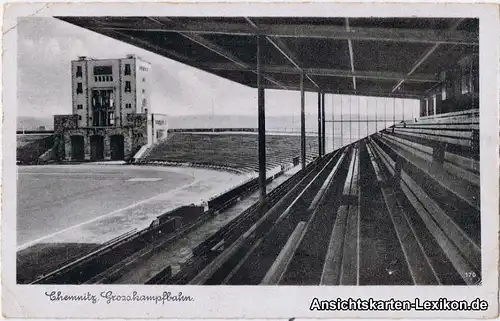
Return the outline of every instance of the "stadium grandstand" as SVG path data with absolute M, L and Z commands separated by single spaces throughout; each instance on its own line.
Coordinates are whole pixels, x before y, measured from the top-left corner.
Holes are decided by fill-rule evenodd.
M 244 172 L 258 172 L 258 136 L 254 134 L 243 134 L 219 133 L 215 134 L 187 133 L 176 132 L 152 148 L 138 163 L 167 162 L 174 164 L 181 164 L 185 163 L 211 166 L 227 167 Z M 297 163 L 300 153 L 300 136 L 284 135 L 267 135 L 266 148 L 267 165 L 266 170 L 290 164 Z M 318 147 L 316 139 L 312 139 L 307 146 L 306 158 L 308 162 L 317 157 Z
M 171 130 L 166 138 L 143 150 L 133 161 L 138 165 L 156 165 L 205 167 L 238 173 L 256 173 L 230 189 L 213 195 L 202 204 L 185 204 L 155 217 L 144 228 L 119 234 L 115 238 L 81 248 L 43 268 L 26 265 L 17 281 L 24 283 L 51 284 L 326 285 L 475 285 L 481 283 L 481 244 L 479 116 L 478 19 L 363 18 L 133 17 L 57 17 L 62 20 L 250 87 L 257 89 L 258 129 L 239 132 L 207 130 Z M 279 135 L 267 132 L 264 94 L 267 89 L 300 91 L 301 120 L 298 135 Z M 374 105 L 384 99 L 403 106 L 408 100 L 420 105 L 416 115 L 413 111 L 397 120 L 395 112 L 377 114 L 374 119 L 352 110 L 351 100 L 366 99 L 366 113 L 381 109 Z M 305 121 L 305 92 L 317 94 L 317 136 L 307 136 Z M 340 128 L 340 145 L 336 134 L 340 125 L 350 128 L 349 134 Z M 351 96 L 347 105 L 334 97 Z M 325 112 L 327 100 L 332 101 L 330 116 Z M 22 260 L 30 256 L 21 251 L 18 255 Z

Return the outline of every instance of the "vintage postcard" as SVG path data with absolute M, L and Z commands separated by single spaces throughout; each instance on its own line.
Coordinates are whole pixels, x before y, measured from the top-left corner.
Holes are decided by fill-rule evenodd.
M 2 95 L 2 271 L 3 313 L 5 317 L 83 318 L 489 318 L 498 316 L 499 136 L 499 11 L 496 5 L 445 4 L 263 3 L 131 3 L 39 3 L 6 5 L 3 18 Z

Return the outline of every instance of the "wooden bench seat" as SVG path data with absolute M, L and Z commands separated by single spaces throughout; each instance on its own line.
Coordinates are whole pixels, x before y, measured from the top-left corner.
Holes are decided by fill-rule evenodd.
M 397 156 L 403 160 L 405 164 L 411 164 L 426 174 L 444 188 L 452 193 L 478 211 L 479 211 L 479 203 L 480 199 L 479 195 L 479 186 L 472 186 L 465 180 L 450 174 L 433 165 L 431 161 L 415 156 L 415 154 L 405 149 L 401 143 L 394 141 L 382 136 L 376 139 L 391 149 Z
M 388 173 L 396 180 L 397 184 L 420 217 L 428 230 L 452 264 L 458 273 L 464 278 L 464 282 L 468 284 L 475 284 L 479 278 L 469 278 L 465 277 L 467 271 L 474 271 L 479 277 L 481 269 L 481 253 L 479 244 L 471 239 L 471 238 L 440 206 L 434 199 L 433 195 L 426 193 L 425 189 L 416 182 L 414 178 L 407 174 L 401 162 L 404 157 L 408 157 L 395 145 L 381 139 L 376 139 L 371 142 L 371 146 L 386 168 Z M 430 177 L 436 180 L 442 180 L 444 176 L 437 175 L 436 173 L 430 173 Z M 383 148 L 384 145 L 390 149 L 396 157 L 394 160 Z M 399 226 L 400 232 L 403 232 L 404 227 Z M 419 255 L 417 250 L 413 255 Z
M 385 134 L 384 138 L 393 142 L 405 150 L 412 153 L 416 156 L 425 160 L 430 163 L 441 164 L 446 171 L 458 177 L 465 179 L 474 185 L 479 186 L 479 161 L 446 151 L 446 147 L 437 145 L 431 146 L 415 142 L 393 134 Z M 443 148 L 443 151 L 438 150 Z
M 356 145 L 353 150 L 346 180 L 344 184 L 342 203 L 338 209 L 333 229 L 331 235 L 320 281 L 320 285 L 359 285 L 359 230 L 360 210 L 359 206 L 360 202 L 359 197 L 359 145 Z

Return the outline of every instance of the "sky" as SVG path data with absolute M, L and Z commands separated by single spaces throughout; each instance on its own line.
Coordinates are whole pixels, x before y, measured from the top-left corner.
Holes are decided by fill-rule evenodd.
M 18 116 L 49 117 L 55 114 L 71 114 L 71 85 L 70 62 L 81 56 L 87 56 L 95 58 L 120 58 L 130 54 L 135 54 L 152 63 L 153 90 L 151 99 L 153 112 L 175 116 L 205 114 L 226 115 L 257 115 L 257 90 L 222 78 L 113 39 L 53 18 L 20 18 L 18 26 Z M 412 100 L 373 98 L 327 95 L 326 100 L 327 119 L 331 117 L 331 107 L 334 103 L 336 113 L 340 113 L 340 101 L 344 113 L 348 112 L 350 106 L 355 114 L 359 106 L 360 113 L 374 115 L 383 113 L 383 104 L 391 118 L 393 105 L 399 119 L 403 105 L 407 111 L 405 117 L 415 112 L 418 107 L 418 101 Z M 273 90 L 266 90 L 266 116 L 300 115 L 300 92 Z M 305 114 L 315 114 L 317 110 L 317 93 L 306 93 Z M 366 103 L 370 104 L 370 109 L 366 109 Z M 377 105 L 378 113 L 373 107 Z

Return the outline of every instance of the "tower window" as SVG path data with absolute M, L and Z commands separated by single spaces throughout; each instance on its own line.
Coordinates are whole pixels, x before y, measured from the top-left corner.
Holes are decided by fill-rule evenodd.
M 82 116 L 80 114 L 78 117 L 79 120 L 82 120 Z
M 126 103 L 125 106 L 128 110 L 129 109 L 132 107 L 131 104 L 132 103 Z
M 131 75 L 131 68 L 130 64 L 125 64 L 125 68 L 124 73 L 126 75 Z
M 76 90 L 77 94 L 79 94 L 83 93 L 83 86 L 81 82 L 79 82 L 78 81 Z
M 131 92 L 131 82 L 129 81 L 125 81 L 125 92 Z
M 94 70 L 94 75 L 111 75 L 112 73 L 112 66 L 95 66 L 93 70 Z
M 82 104 L 78 104 L 77 107 L 78 111 L 79 110 L 83 109 L 83 105 Z
M 82 66 L 77 66 L 76 75 L 76 77 L 82 77 Z
M 109 125 L 114 125 L 115 123 L 114 112 L 110 112 L 109 115 L 108 120 L 109 118 Z
M 142 89 L 142 93 L 144 94 L 145 93 L 145 89 Z

